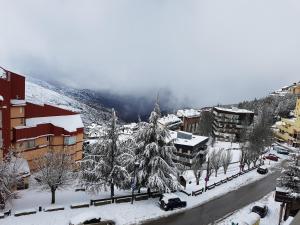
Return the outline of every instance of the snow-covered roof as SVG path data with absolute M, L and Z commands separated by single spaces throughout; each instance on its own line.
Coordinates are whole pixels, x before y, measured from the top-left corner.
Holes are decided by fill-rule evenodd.
M 0 78 L 6 78 L 6 71 L 0 67 Z
M 82 128 L 84 127 L 80 114 L 76 114 L 74 115 L 59 116 L 43 117 L 39 117 L 26 119 L 26 126 L 34 127 L 40 124 L 44 124 L 49 123 L 53 124 L 55 126 L 63 128 L 67 131 L 70 132 L 74 132 L 78 129 L 76 128 Z
M 242 109 L 234 107 L 230 108 L 217 107 L 213 107 L 216 109 L 220 111 L 222 111 L 234 113 L 253 113 L 251 114 L 255 113 L 251 111 L 246 109 Z
M 75 225 L 83 224 L 86 221 L 94 219 L 98 219 L 101 218 L 99 214 L 95 212 L 91 211 L 87 211 L 89 212 L 86 212 L 79 214 L 70 220 L 70 224 Z
M 16 169 L 18 173 L 19 174 L 23 176 L 29 176 L 30 174 L 30 170 L 28 162 L 26 159 L 18 157 L 12 157 L 11 161 L 10 162 L 11 167 L 15 167 L 13 168 Z
M 174 144 L 189 146 L 196 146 L 198 144 L 203 142 L 204 141 L 208 140 L 208 137 L 202 136 L 194 135 L 190 133 L 181 131 L 178 132 L 174 131 L 170 131 L 170 139 L 174 141 Z M 178 135 L 178 133 L 185 133 L 191 137 L 190 139 L 186 138 L 180 138 Z
M 172 114 L 168 114 L 168 115 L 163 117 L 158 120 L 159 123 L 165 126 L 171 125 L 172 124 L 180 124 L 182 123 L 181 119 L 176 116 L 177 115 Z
M 185 109 L 181 110 L 178 110 L 177 112 L 177 116 L 180 117 L 196 117 L 200 116 L 201 113 L 197 110 L 193 109 Z
M 26 101 L 25 100 L 13 99 L 11 100 L 10 101 L 13 106 L 25 106 L 26 105 Z

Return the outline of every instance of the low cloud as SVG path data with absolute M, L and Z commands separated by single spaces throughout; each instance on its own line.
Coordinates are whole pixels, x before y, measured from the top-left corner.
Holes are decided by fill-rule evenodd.
M 0 0 L 0 34 L 0 64 L 9 69 L 50 81 L 59 82 L 78 88 L 87 88 L 97 90 L 108 90 L 117 94 L 146 96 L 150 93 L 154 95 L 161 90 L 167 90 L 177 104 L 200 106 L 222 103 L 229 103 L 265 95 L 273 89 L 299 80 L 300 68 L 299 60 L 300 50 L 300 31 L 298 24 L 300 20 L 300 2 L 292 0 L 255 0 L 249 1 L 229 0 L 225 1 L 209 0 L 190 0 L 186 1 L 174 0 L 155 0 L 151 1 L 127 0 L 122 1 L 108 0 L 97 1 L 67 0 L 39 1 L 35 0 L 21 1 Z

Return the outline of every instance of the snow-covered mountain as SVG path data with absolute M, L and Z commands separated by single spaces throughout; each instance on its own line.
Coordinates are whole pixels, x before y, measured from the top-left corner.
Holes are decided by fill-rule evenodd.
M 93 123 L 102 124 L 109 120 L 110 116 L 110 110 L 104 107 L 100 108 L 96 108 L 92 107 L 77 99 L 77 100 L 73 98 L 68 96 L 61 91 L 56 87 L 44 81 L 29 77 L 26 77 L 26 100 L 33 103 L 40 104 L 49 104 L 58 106 L 62 108 L 68 109 L 73 111 L 80 112 L 83 120 L 86 125 Z

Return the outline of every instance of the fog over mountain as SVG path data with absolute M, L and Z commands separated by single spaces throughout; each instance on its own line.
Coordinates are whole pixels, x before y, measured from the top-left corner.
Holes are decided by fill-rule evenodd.
M 191 106 L 198 107 L 220 103 L 227 104 L 265 95 L 276 88 L 300 80 L 300 66 L 299 62 L 300 48 L 300 2 L 295 0 L 228 0 L 224 1 L 220 0 L 154 0 L 150 1 L 128 0 L 88 0 L 16 1 L 0 0 L 0 65 L 8 69 L 55 83 L 63 84 L 74 88 L 89 89 L 130 99 L 135 96 L 142 102 L 153 101 L 158 93 L 171 106 Z M 132 109 L 133 105 L 126 105 Z

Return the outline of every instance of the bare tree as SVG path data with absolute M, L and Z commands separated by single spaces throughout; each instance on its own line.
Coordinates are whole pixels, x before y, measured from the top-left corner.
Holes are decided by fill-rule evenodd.
M 251 164 L 253 161 L 253 157 L 254 155 L 252 151 L 248 148 L 247 148 L 244 153 L 244 163 L 247 165 L 248 169 L 250 168 Z
M 226 174 L 229 166 L 232 161 L 232 156 L 233 158 L 231 150 L 227 150 L 223 151 L 223 152 L 221 156 L 222 165 L 224 170 L 224 174 Z
M 18 178 L 18 171 L 19 165 L 17 164 L 17 160 L 13 160 L 14 156 L 12 154 L 8 154 L 0 164 L 0 209 L 4 209 L 6 205 L 7 202 L 17 196 L 15 192 L 17 184 Z
M 36 179 L 41 186 L 42 190 L 50 190 L 52 198 L 51 199 L 51 204 L 55 204 L 55 194 L 57 189 L 62 189 L 71 183 L 73 176 L 74 162 L 72 158 L 66 150 L 61 150 L 57 151 L 53 150 L 49 150 L 43 157 L 38 158 L 34 160 L 34 164 L 37 171 Z
M 202 168 L 205 161 L 206 160 L 205 153 L 204 154 L 201 150 L 200 152 L 198 152 L 194 158 L 194 160 L 191 168 L 192 168 L 194 175 L 196 179 L 196 185 L 199 185 L 200 178 L 203 170 L 203 168 Z
M 219 150 L 219 151 L 215 149 L 214 148 L 210 155 L 210 163 L 215 173 L 216 178 L 217 177 L 217 173 L 222 164 L 221 156 L 222 154 L 222 150 Z

